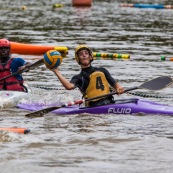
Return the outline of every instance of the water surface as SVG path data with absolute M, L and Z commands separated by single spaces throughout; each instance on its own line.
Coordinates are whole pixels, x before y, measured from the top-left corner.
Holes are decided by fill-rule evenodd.
M 27 119 L 24 115 L 30 112 L 13 107 L 2 107 L 0 114 L 1 127 L 25 127 L 31 130 L 30 134 L 23 135 L 5 132 L 0 132 L 0 142 L 1 150 L 0 167 L 2 173 L 26 173 L 35 172 L 39 173 L 48 172 L 68 172 L 75 173 L 80 172 L 87 173 L 92 171 L 96 173 L 117 172 L 125 173 L 128 172 L 172 172 L 172 162 L 173 156 L 172 143 L 173 133 L 172 126 L 173 120 L 171 116 L 146 115 L 141 116 L 125 115 L 87 115 L 57 116 L 51 113 L 42 118 L 34 119 Z M 74 59 L 74 50 L 77 45 L 85 43 L 92 48 L 94 52 L 104 52 L 111 53 L 130 54 L 130 60 L 94 60 L 93 65 L 106 67 L 115 78 L 125 87 L 131 87 L 138 86 L 150 79 L 163 75 L 172 76 L 172 62 L 168 61 L 162 62 L 160 56 L 172 57 L 173 53 L 172 45 L 173 29 L 173 10 L 167 10 L 124 8 L 119 7 L 119 3 L 127 3 L 127 1 L 115 1 L 111 0 L 103 1 L 96 0 L 91 8 L 79 8 L 73 7 L 70 1 L 66 0 L 62 2 L 53 0 L 48 1 L 44 0 L 40 1 L 22 1 L 16 0 L 12 1 L 6 0 L 5 2 L 1 0 L 0 17 L 1 15 L 0 28 L 0 38 L 8 38 L 12 41 L 42 45 L 68 46 L 69 50 L 67 57 L 63 61 L 60 70 L 65 77 L 69 79 L 81 70 Z M 25 102 L 37 102 L 41 103 L 64 102 L 64 103 L 81 98 L 81 94 L 78 90 L 70 91 L 66 91 L 52 72 L 48 70 L 43 65 L 38 68 L 24 74 L 25 81 L 30 85 L 33 91 L 33 96 Z M 171 98 L 144 98 L 149 100 L 172 105 L 172 85 L 166 89 L 154 92 L 143 90 L 138 91 L 147 94 L 168 96 Z M 14 57 L 22 57 L 32 62 L 35 56 L 17 55 L 11 55 Z M 145 3 L 159 3 L 172 4 L 168 1 L 158 0 L 152 1 L 146 0 Z M 64 3 L 64 8 L 52 9 L 52 5 L 56 3 Z M 139 97 L 124 94 L 118 98 L 124 98 Z M 133 0 L 129 0 L 128 3 L 140 3 L 137 1 Z M 20 10 L 24 4 L 28 8 L 25 10 Z M 44 87 L 47 89 L 40 89 Z

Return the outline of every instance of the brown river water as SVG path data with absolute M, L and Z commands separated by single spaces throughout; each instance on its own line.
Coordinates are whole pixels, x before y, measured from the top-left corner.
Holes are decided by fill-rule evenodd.
M 0 116 L 0 127 L 24 127 L 30 129 L 30 133 L 26 135 L 6 132 L 0 132 L 0 173 L 87 173 L 91 172 L 96 173 L 111 173 L 109 172 L 127 173 L 131 172 L 136 173 L 140 172 L 159 173 L 165 172 L 172 173 L 173 169 L 172 163 L 173 157 L 173 120 L 172 116 L 152 115 L 116 115 L 112 114 L 108 115 L 78 115 L 60 116 L 50 113 L 41 118 L 31 119 L 27 119 L 24 115 L 30 112 L 28 111 L 19 109 L 12 105 L 5 106 L 1 105 Z M 173 62 L 159 60 L 162 55 L 170 58 L 173 54 L 173 10 L 159 9 L 147 9 L 127 8 L 119 7 L 119 3 L 139 3 L 138 0 L 126 0 L 95 0 L 91 8 L 77 8 L 72 6 L 72 2 L 68 0 L 61 1 L 57 0 L 42 0 L 38 1 L 32 0 L 6 0 L 4 1 L 0 0 L 0 38 L 9 38 L 11 41 L 41 45 L 68 46 L 69 52 L 66 58 L 64 58 L 60 70 L 65 77 L 69 79 L 81 70 L 74 60 L 74 50 L 77 45 L 83 43 L 87 44 L 96 52 L 118 53 L 123 54 L 130 54 L 130 60 L 94 60 L 93 65 L 106 67 L 110 72 L 125 88 L 137 86 L 150 79 L 163 75 L 172 76 L 173 66 Z M 27 100 L 22 101 L 27 102 L 51 103 L 57 101 L 66 103 L 66 102 L 79 99 L 82 96 L 78 90 L 70 91 L 66 91 L 52 72 L 48 70 L 43 65 L 22 75 L 31 88 L 34 94 Z M 173 98 L 172 93 L 173 89 L 171 85 L 168 88 L 155 92 L 144 90 L 137 91 L 154 96 L 145 98 L 160 103 L 164 103 L 172 105 Z M 171 1 L 155 0 L 145 0 L 140 3 L 156 3 L 173 4 Z M 11 55 L 14 57 L 21 57 L 33 62 L 34 55 L 29 56 L 23 55 Z M 123 95 L 114 97 L 119 99 L 135 97 L 145 99 L 138 96 L 124 94 Z M 52 4 L 59 3 L 64 4 L 63 8 L 52 9 Z M 25 10 L 20 10 L 24 4 L 28 8 Z M 164 98 L 155 98 L 160 94 Z

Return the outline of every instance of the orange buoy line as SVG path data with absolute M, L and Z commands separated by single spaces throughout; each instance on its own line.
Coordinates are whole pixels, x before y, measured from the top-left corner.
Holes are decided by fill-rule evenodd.
M 92 0 L 72 0 L 72 5 L 75 6 L 91 6 L 92 4 Z
M 62 55 L 63 56 L 65 56 L 68 52 L 68 48 L 65 46 L 52 46 L 36 45 L 21 43 L 14 42 L 10 42 L 11 44 L 11 53 L 26 55 L 42 55 L 48 51 L 51 50 L 55 50 L 59 51 Z
M 1 126 L 0 131 L 7 131 L 19 133 L 24 134 L 26 134 L 30 132 L 30 130 L 25 128 L 10 128 L 6 127 L 2 127 Z
M 173 57 L 167 58 L 169 57 L 161 56 L 161 60 L 164 61 L 173 61 Z

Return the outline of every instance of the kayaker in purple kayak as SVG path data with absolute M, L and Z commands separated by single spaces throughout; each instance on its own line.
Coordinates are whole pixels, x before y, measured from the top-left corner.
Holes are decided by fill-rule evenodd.
M 21 71 L 31 64 L 32 63 L 26 62 L 21 58 L 11 58 L 11 48 L 10 41 L 9 41 L 6 39 L 0 39 L 0 90 L 11 90 L 20 91 L 24 91 L 26 90 L 23 84 L 24 82 L 24 81 L 21 74 L 11 75 L 12 74 L 18 71 L 19 72 Z M 10 76 L 4 80 L 3 79 L 4 77 L 8 77 L 6 76 Z
M 115 80 L 110 74 L 104 67 L 94 67 L 90 64 L 93 60 L 93 54 L 91 49 L 86 45 L 78 45 L 75 51 L 75 58 L 77 62 L 81 67 L 81 71 L 80 74 L 73 76 L 70 82 L 64 77 L 62 75 L 59 71 L 58 68 L 51 69 L 59 79 L 60 81 L 67 90 L 71 90 L 76 88 L 77 87 L 79 88 L 82 93 L 84 98 L 86 99 L 106 94 L 109 94 L 111 91 L 111 86 L 118 94 L 122 94 L 124 92 L 124 88 L 118 83 L 118 80 Z M 101 98 L 87 102 L 87 106 L 94 106 L 103 105 L 107 104 L 114 103 L 114 99 L 113 96 L 112 96 Z

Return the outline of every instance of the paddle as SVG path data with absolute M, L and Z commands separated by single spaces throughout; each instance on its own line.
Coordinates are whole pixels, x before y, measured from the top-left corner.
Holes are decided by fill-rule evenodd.
M 141 89 L 155 90 L 159 90 L 164 88 L 173 83 L 173 79 L 167 76 L 162 76 L 148 81 L 137 87 L 130 88 L 125 90 L 124 92 L 127 92 L 132 90 Z M 48 113 L 54 110 L 59 109 L 63 107 L 72 106 L 72 105 L 81 104 L 88 101 L 94 100 L 100 98 L 107 97 L 113 95 L 118 94 L 117 92 L 113 92 L 111 93 L 99 96 L 84 100 L 78 100 L 74 102 L 66 104 L 64 104 L 60 106 L 49 107 L 41 110 L 30 113 L 25 115 L 26 117 L 31 118 L 42 117 L 43 115 Z
M 43 60 L 44 59 L 41 59 L 32 64 L 26 67 L 26 68 L 19 72 L 18 71 L 9 75 L 4 77 L 0 79 L 0 81 L 6 80 L 8 78 L 12 76 L 14 76 L 18 74 L 20 74 L 29 70 L 29 69 L 33 69 L 38 66 L 44 63 Z
M 126 92 L 138 89 L 146 89 L 155 91 L 158 90 L 162 89 L 172 84 L 173 82 L 172 78 L 167 76 L 160 76 L 162 77 L 158 77 L 148 81 L 137 87 L 133 87 L 125 90 L 124 93 L 126 93 Z M 113 92 L 111 93 L 95 97 L 88 99 L 84 100 L 87 101 L 93 100 L 95 99 L 102 98 L 108 96 L 114 95 L 118 93 L 117 92 Z

